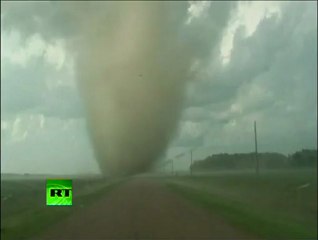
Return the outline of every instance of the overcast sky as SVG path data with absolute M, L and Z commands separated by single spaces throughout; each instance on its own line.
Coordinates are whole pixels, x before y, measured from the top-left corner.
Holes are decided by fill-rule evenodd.
M 205 39 L 205 45 L 193 46 L 203 53 L 191 67 L 196 74 L 187 87 L 185 104 L 177 135 L 171 142 L 166 154 L 168 158 L 194 148 L 194 159 L 198 159 L 214 153 L 227 152 L 251 152 L 254 148 L 253 121 L 257 120 L 259 147 L 259 152 L 270 151 L 280 152 L 287 154 L 305 148 L 317 148 L 317 2 L 247 2 L 189 2 L 184 23 L 193 33 Z M 66 41 L 73 32 L 71 21 L 64 21 L 68 16 L 63 15 L 59 4 L 25 2 L 10 4 L 1 2 L 1 172 L 34 173 L 90 173 L 99 172 L 87 131 L 82 102 L 76 84 L 74 69 L 74 57 L 67 47 Z M 181 170 L 188 168 L 188 157 L 184 156 L 177 161 L 176 168 Z

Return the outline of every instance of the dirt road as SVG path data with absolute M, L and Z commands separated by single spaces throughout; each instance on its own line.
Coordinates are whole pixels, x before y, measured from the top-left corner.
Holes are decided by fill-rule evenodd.
M 253 239 L 253 237 L 231 226 L 217 216 L 208 213 L 204 210 L 193 205 L 186 200 L 167 189 L 157 181 L 149 178 L 137 178 L 126 183 L 114 190 L 108 195 L 99 199 L 90 206 L 82 209 L 66 219 L 60 222 L 42 235 L 39 239 L 75 239 L 79 240 L 116 239 L 194 239 Z

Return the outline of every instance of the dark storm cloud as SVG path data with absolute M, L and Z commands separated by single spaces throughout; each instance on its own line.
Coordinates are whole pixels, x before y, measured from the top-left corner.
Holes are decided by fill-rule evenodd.
M 63 81 L 65 78 L 64 73 L 56 72 L 53 67 L 47 64 L 41 56 L 28 61 L 28 67 L 23 67 L 7 62 L 2 63 L 1 82 L 1 111 L 4 118 L 23 112 L 28 112 L 36 114 L 42 114 L 45 116 L 50 117 L 71 118 L 84 117 L 84 114 L 76 87 L 67 85 L 56 86 L 52 89 L 48 89 L 47 78 L 53 79 L 54 82 Z
M 245 29 L 241 26 L 235 33 L 230 62 L 225 66 L 221 65 L 217 53 L 212 56 L 214 64 L 209 66 L 207 70 L 203 69 L 197 81 L 193 82 L 188 92 L 187 107 L 182 119 L 204 124 L 209 123 L 208 131 L 202 133 L 205 139 L 205 144 L 211 143 L 225 147 L 228 143 L 234 148 L 239 145 L 241 149 L 248 149 L 251 143 L 244 140 L 240 146 L 240 136 L 252 136 L 252 124 L 254 120 L 258 120 L 260 127 L 261 148 L 268 151 L 275 150 L 285 152 L 293 151 L 303 147 L 314 147 L 317 143 L 316 133 L 317 85 L 317 22 L 316 3 L 310 2 L 303 3 L 287 2 L 281 6 L 281 16 L 276 15 L 262 20 L 253 34 L 245 38 Z M 194 113 L 190 114 L 193 108 L 203 108 L 209 115 Z M 185 142 L 184 138 L 176 142 Z M 214 142 L 217 136 L 218 142 Z
M 213 151 L 250 151 L 253 141 L 252 121 L 259 121 L 260 151 L 292 151 L 316 145 L 317 97 L 317 23 L 316 2 L 285 2 L 281 4 L 281 14 L 262 19 L 252 36 L 245 37 L 245 29 L 242 25 L 235 33 L 230 63 L 223 66 L 219 57 L 221 40 L 231 17 L 239 2 L 212 2 L 204 15 L 186 24 L 188 2 L 170 2 L 166 8 L 158 3 L 157 7 L 144 7 L 146 14 L 136 8 L 140 14 L 133 14 L 129 7 L 138 5 L 110 2 L 81 2 L 1 3 L 3 31 L 17 29 L 25 38 L 38 32 L 48 43 L 60 38 L 66 41 L 66 48 L 76 61 L 75 68 L 81 96 L 73 87 L 62 85 L 48 91 L 46 85 L 41 80 L 51 70 L 33 60 L 28 70 L 7 65 L 2 79 L 3 105 L 4 112 L 36 111 L 45 115 L 67 118 L 77 117 L 86 113 L 97 158 L 102 159 L 100 166 L 104 172 L 113 168 L 113 172 L 134 172 L 148 167 L 152 162 L 144 159 L 159 159 L 177 132 L 173 145 L 186 149 L 202 145 L 214 145 Z M 188 75 L 188 68 L 197 60 L 197 68 Z M 86 108 L 84 113 L 80 106 L 83 99 Z M 36 65 L 38 70 L 33 74 Z M 56 78 L 64 78 L 57 74 Z

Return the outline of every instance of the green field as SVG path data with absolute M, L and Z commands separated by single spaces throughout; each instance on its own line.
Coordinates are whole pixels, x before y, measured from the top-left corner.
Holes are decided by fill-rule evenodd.
M 172 190 L 180 194 L 197 205 L 206 209 L 223 217 L 229 222 L 237 226 L 262 238 L 271 239 L 317 239 L 317 170 L 290 170 L 288 171 L 274 171 L 262 172 L 259 177 L 253 173 L 235 172 L 210 175 L 200 175 L 172 177 L 167 180 L 166 184 Z
M 317 239 L 317 170 L 290 170 L 288 171 L 273 171 L 261 172 L 260 176 L 256 176 L 254 172 L 220 172 L 200 174 L 195 172 L 193 176 L 186 175 L 182 176 L 145 176 L 149 178 L 154 177 L 174 192 L 185 198 L 193 204 L 221 217 L 230 224 L 262 239 Z M 45 202 L 45 180 L 2 180 L 1 199 L 1 238 L 6 240 L 21 239 L 28 239 L 39 234 L 55 223 L 73 213 L 89 206 L 97 199 L 124 181 L 123 179 L 112 180 L 98 179 L 78 179 L 73 181 L 73 207 L 46 207 Z
M 7 240 L 24 239 L 28 239 L 44 231 L 53 224 L 58 222 L 59 220 L 68 216 L 72 213 L 87 206 L 92 202 L 108 192 L 121 182 L 121 180 L 116 180 L 92 179 L 77 179 L 73 181 L 73 191 L 74 195 L 72 207 L 46 207 L 45 180 L 1 180 L 1 239 Z

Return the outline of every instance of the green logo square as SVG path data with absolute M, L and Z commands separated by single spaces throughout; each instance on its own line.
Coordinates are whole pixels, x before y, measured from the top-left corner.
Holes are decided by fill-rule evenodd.
M 66 179 L 68 180 L 58 179 L 48 179 L 46 183 L 46 205 L 49 206 L 72 206 L 72 180 Z

